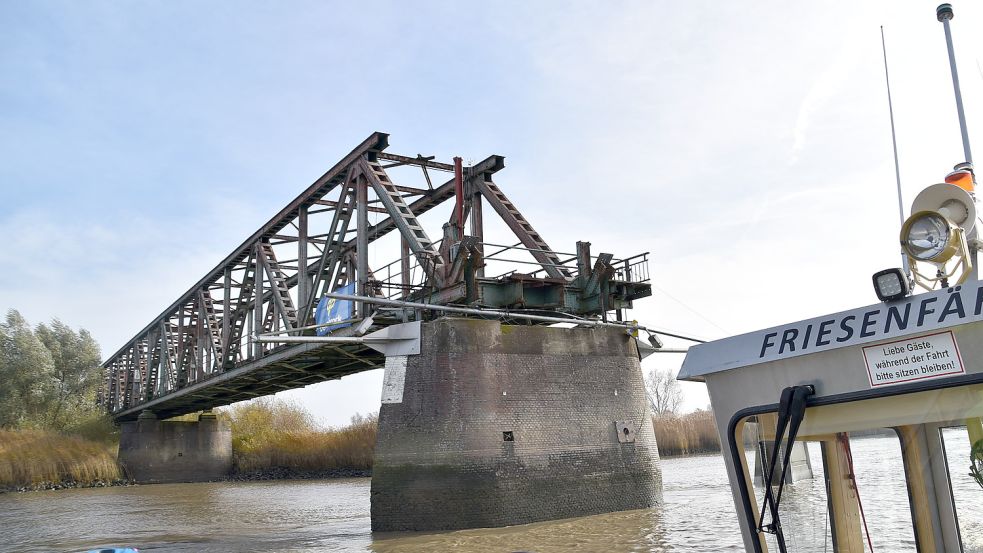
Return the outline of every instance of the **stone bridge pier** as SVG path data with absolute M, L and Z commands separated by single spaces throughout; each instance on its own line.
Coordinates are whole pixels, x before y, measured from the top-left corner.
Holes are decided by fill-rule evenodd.
M 540 326 L 512 326 L 489 320 L 445 318 L 423 324 L 420 355 L 387 358 L 371 492 L 372 531 L 420 531 L 502 526 L 649 507 L 662 501 L 662 486 L 658 453 L 635 340 L 617 328 L 572 329 Z
M 151 411 L 143 411 L 136 422 L 122 422 L 118 457 L 129 478 L 141 483 L 191 482 L 221 480 L 232 472 L 232 459 L 231 432 L 228 422 L 220 420 L 210 410 L 201 414 L 198 421 L 159 421 Z

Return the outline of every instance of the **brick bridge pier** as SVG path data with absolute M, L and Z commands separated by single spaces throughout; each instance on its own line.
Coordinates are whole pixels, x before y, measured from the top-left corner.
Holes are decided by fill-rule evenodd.
M 657 447 L 634 339 L 615 328 L 572 329 L 540 326 L 503 325 L 497 321 L 444 318 L 423 325 L 421 354 L 387 359 L 386 384 L 380 416 L 371 494 L 372 527 L 374 531 L 437 530 L 501 526 L 649 507 L 662 501 L 662 486 Z

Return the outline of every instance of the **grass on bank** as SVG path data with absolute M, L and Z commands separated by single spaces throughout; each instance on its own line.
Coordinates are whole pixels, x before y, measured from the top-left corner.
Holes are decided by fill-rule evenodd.
M 336 429 L 322 429 L 310 413 L 296 403 L 269 398 L 231 406 L 218 413 L 230 422 L 233 434 L 233 453 L 236 472 L 243 473 L 281 468 L 302 472 L 316 473 L 337 470 L 371 470 L 376 433 L 376 416 L 354 416 L 350 425 Z M 42 483 L 87 485 L 124 479 L 125 475 L 117 462 L 118 430 L 106 417 L 96 417 L 91 420 L 83 420 L 64 432 L 28 428 L 13 430 L 0 430 L 0 490 L 35 486 Z M 197 420 L 197 413 L 179 418 L 185 420 Z
M 314 472 L 342 469 L 364 470 L 371 469 L 375 442 L 377 417 L 373 415 L 365 417 L 356 415 L 349 426 L 337 429 L 321 429 L 310 413 L 298 404 L 281 400 L 260 399 L 251 402 L 235 405 L 222 411 L 222 416 L 229 420 L 232 428 L 234 465 L 236 472 L 242 473 L 277 468 Z
M 83 485 L 91 484 L 100 481 L 108 482 L 123 478 L 116 460 L 116 444 L 109 443 L 43 430 L 0 430 L 0 488 L 14 488 L 31 486 L 42 483 L 56 483 L 73 482 Z
M 377 416 L 353 417 L 351 424 L 343 428 L 325 429 L 320 427 L 309 412 L 298 404 L 274 399 L 261 399 L 223 409 L 219 414 L 232 425 L 234 464 L 238 473 L 284 468 L 305 472 L 317 472 L 341 469 L 371 470 L 376 437 Z M 112 426 L 102 421 L 91 421 L 74 428 L 71 434 L 40 430 L 0 430 L 0 488 L 17 488 L 48 482 L 73 482 L 83 485 L 101 481 L 113 481 L 124 477 L 116 461 L 117 437 Z M 719 452 L 720 446 L 712 414 L 704 410 L 679 416 L 653 417 L 653 423 L 661 455 L 666 457 Z
M 658 447 L 661 456 L 674 456 L 713 453 L 721 451 L 721 447 L 712 412 L 708 411 L 698 411 L 687 414 L 653 417 L 652 421 L 655 430 Z

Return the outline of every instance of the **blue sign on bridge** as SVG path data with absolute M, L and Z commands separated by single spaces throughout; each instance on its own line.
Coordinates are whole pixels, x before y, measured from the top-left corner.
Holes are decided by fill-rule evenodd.
M 319 326 L 327 323 L 345 321 L 352 318 L 353 306 L 353 302 L 348 300 L 338 300 L 331 298 L 321 297 L 315 310 L 315 321 Z M 351 326 L 351 322 L 319 327 L 316 332 L 318 336 L 323 336 L 334 330 L 345 327 Z M 332 292 L 344 294 L 354 294 L 356 284 L 352 283 L 335 290 Z

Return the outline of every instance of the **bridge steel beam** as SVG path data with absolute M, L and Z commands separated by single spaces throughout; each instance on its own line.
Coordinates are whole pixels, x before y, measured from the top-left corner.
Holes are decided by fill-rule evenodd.
M 494 155 L 466 168 L 465 191 L 459 191 L 464 217 L 471 216 L 472 236 L 463 236 L 463 221 L 456 220 L 453 233 L 446 230 L 440 247 L 430 239 L 417 217 L 455 196 L 455 178 L 434 188 L 428 170 L 453 171 L 455 167 L 419 155 L 415 158 L 386 153 L 388 134 L 376 132 L 369 136 L 232 252 L 227 257 L 104 362 L 105 378 L 99 397 L 106 409 L 117 419 L 133 418 L 140 409 L 164 406 L 167 413 L 180 414 L 178 407 L 191 411 L 211 408 L 276 390 L 349 374 L 329 360 L 305 366 L 303 371 L 277 364 L 283 374 L 266 374 L 254 382 L 247 379 L 207 390 L 210 385 L 251 374 L 240 369 L 265 365 L 265 359 L 281 359 L 283 354 L 307 355 L 293 346 L 261 343 L 251 338 L 260 333 L 291 331 L 314 334 L 308 327 L 322 294 L 355 281 L 362 296 L 383 296 L 380 276 L 403 297 L 427 298 L 439 302 L 481 302 L 481 287 L 473 282 L 474 276 L 483 277 L 481 201 L 485 199 L 499 213 L 553 280 L 529 286 L 517 281 L 500 283 L 504 290 L 517 286 L 529 288 L 530 292 L 491 300 L 530 301 L 542 306 L 561 305 L 562 301 L 545 302 L 540 292 L 574 282 L 558 258 L 492 181 L 492 175 L 504 168 L 504 157 Z M 393 277 L 388 265 L 385 274 L 374 274 L 367 261 L 370 244 L 393 231 L 399 231 L 402 277 Z M 427 189 L 397 185 L 385 169 L 401 165 L 421 167 L 427 180 Z M 370 353 L 335 350 L 349 364 L 362 357 L 366 362 L 352 366 L 352 372 L 380 365 Z M 410 255 L 424 274 L 417 283 L 405 274 L 415 270 Z M 370 225 L 369 212 L 387 215 Z M 517 275 L 524 283 L 538 279 L 532 275 Z M 359 306 L 358 317 L 368 315 L 368 306 Z
M 234 394 L 216 388 L 217 394 L 187 393 L 241 372 L 271 355 L 296 349 L 254 343 L 248 338 L 257 333 L 307 326 L 321 294 L 358 277 L 363 295 L 373 295 L 367 284 L 377 279 L 366 263 L 369 243 L 397 229 L 430 276 L 427 285 L 439 285 L 441 257 L 414 218 L 454 196 L 454 179 L 434 188 L 427 170 L 452 171 L 454 167 L 419 155 L 415 158 L 382 152 L 389 146 L 388 134 L 377 132 L 369 136 L 266 223 L 104 362 L 105 378 L 99 397 L 106 409 L 120 420 L 134 417 L 139 410 L 164 403 L 195 410 L 256 396 L 245 389 L 234 388 Z M 417 165 L 424 171 L 429 189 L 401 186 L 390 181 L 379 159 L 393 161 L 393 165 Z M 492 156 L 469 168 L 469 174 L 490 174 L 504 167 L 502 156 Z M 328 213 L 332 223 L 326 234 L 318 235 L 311 231 L 313 213 Z M 320 380 L 323 375 L 307 372 L 283 382 L 268 379 L 270 387 Z M 285 259 L 276 247 L 296 241 L 296 259 Z M 360 213 L 357 236 L 351 238 L 351 223 L 357 207 Z M 389 215 L 371 226 L 366 215 L 369 211 Z M 371 187 L 382 207 L 372 206 L 365 192 Z M 363 355 L 343 351 L 346 362 Z M 335 370 L 326 367 L 322 374 L 337 377 Z M 185 396 L 198 398 L 193 403 L 180 400 Z M 359 196 L 356 181 L 365 189 Z M 337 200 L 328 199 L 328 194 L 338 194 Z M 169 406 L 167 412 L 179 413 Z
M 243 352 L 246 327 L 251 325 L 253 333 L 261 331 L 264 324 L 262 314 L 263 304 L 278 304 L 270 307 L 283 319 L 289 319 L 293 300 L 282 292 L 282 287 L 293 288 L 298 280 L 297 273 L 277 282 L 276 278 L 264 279 L 264 274 L 276 269 L 258 253 L 258 244 L 279 233 L 300 218 L 302 226 L 307 224 L 306 210 L 344 182 L 350 167 L 371 152 L 388 148 L 388 134 L 376 132 L 369 136 L 251 236 L 116 352 L 108 357 L 104 366 L 107 372 L 102 397 L 103 402 L 110 412 L 117 412 L 145 402 L 145 398 L 172 392 L 188 384 L 188 380 L 201 380 L 230 370 L 255 356 L 264 355 L 263 349 Z M 157 374 L 156 390 L 145 388 L 151 379 L 135 377 L 141 363 L 133 354 L 135 347 L 163 326 L 168 329 L 161 339 L 167 341 L 168 374 Z M 200 315 L 201 292 L 221 291 L 221 322 L 222 356 L 199 356 L 200 349 L 199 338 L 209 334 L 203 327 L 212 323 Z M 311 310 L 312 293 L 305 291 L 305 295 L 297 296 L 298 308 L 306 314 Z M 298 233 L 298 242 L 306 244 L 305 230 Z M 211 357 L 210 367 L 203 366 L 205 357 Z M 298 265 L 303 261 L 306 253 L 298 255 Z M 261 289 L 263 281 L 269 283 L 265 292 Z M 140 388 L 139 397 L 133 394 L 134 388 Z M 236 274 L 243 280 L 236 282 Z
M 202 404 L 222 405 L 274 393 L 282 390 L 338 378 L 384 365 L 384 356 L 360 344 L 344 345 L 333 344 L 327 345 L 314 343 L 296 345 L 280 349 L 262 358 L 216 376 L 208 380 L 196 382 L 168 394 L 114 413 L 114 417 L 119 421 L 135 420 L 142 411 L 150 410 L 163 419 L 202 409 Z

